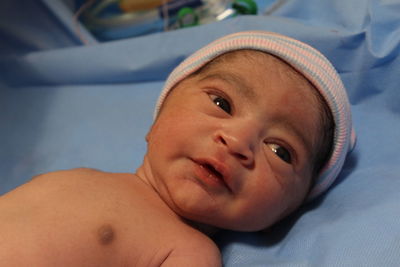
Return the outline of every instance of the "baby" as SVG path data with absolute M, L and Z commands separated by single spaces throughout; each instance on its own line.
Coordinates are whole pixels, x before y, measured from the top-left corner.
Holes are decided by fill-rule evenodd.
M 0 266 L 222 266 L 220 252 L 207 234 L 219 228 L 241 231 L 256 231 L 267 228 L 292 212 L 303 203 L 318 196 L 332 184 L 343 165 L 346 155 L 353 148 L 355 137 L 352 128 L 350 108 L 345 90 L 336 72 L 324 56 L 306 44 L 275 33 L 252 31 L 228 35 L 199 50 L 180 64 L 170 75 L 156 107 L 154 123 L 147 135 L 148 151 L 136 173 L 108 173 L 91 169 L 76 169 L 42 174 L 0 198 Z

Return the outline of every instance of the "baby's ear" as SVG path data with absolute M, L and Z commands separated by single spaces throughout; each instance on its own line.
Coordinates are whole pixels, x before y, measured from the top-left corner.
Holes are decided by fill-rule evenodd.
M 149 137 L 151 130 L 151 128 L 150 128 L 145 137 L 146 142 L 148 143 L 149 142 L 149 138 L 151 137 Z
M 157 127 L 157 123 L 159 115 L 158 117 L 157 115 L 157 117 L 153 122 L 148 131 L 145 137 L 146 142 L 148 143 L 150 141 L 152 133 L 154 129 L 155 128 Z
M 149 129 L 146 135 L 145 134 L 145 139 L 147 143 L 148 143 L 151 137 L 151 134 L 154 126 L 154 122 Z

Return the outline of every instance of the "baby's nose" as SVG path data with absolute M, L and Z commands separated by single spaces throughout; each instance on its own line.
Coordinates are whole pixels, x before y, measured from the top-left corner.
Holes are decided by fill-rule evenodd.
M 244 164 L 250 167 L 254 162 L 254 155 L 257 138 L 256 129 L 249 129 L 250 125 L 243 125 L 239 127 L 233 127 L 222 129 L 215 135 L 215 141 L 220 144 L 224 145 L 228 150 L 230 154 L 234 156 Z

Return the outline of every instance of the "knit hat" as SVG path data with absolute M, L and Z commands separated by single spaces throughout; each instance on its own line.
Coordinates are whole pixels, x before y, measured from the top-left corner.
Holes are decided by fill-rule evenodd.
M 297 40 L 276 33 L 259 31 L 248 31 L 231 34 L 221 38 L 211 43 L 197 51 L 186 59 L 179 65 L 170 74 L 160 95 L 157 103 L 154 115 L 156 117 L 166 97 L 171 89 L 178 83 L 215 58 L 225 53 L 237 50 L 246 49 L 257 50 L 271 54 L 281 59 L 286 62 L 303 75 L 313 84 L 325 100 L 333 116 L 335 125 L 333 145 L 330 157 L 321 170 L 313 185 L 307 199 L 313 199 L 318 196 L 329 188 L 335 180 L 343 166 L 347 153 L 352 150 L 355 144 L 355 133 L 352 124 L 350 105 L 344 86 L 338 74 L 327 58 L 314 48 Z

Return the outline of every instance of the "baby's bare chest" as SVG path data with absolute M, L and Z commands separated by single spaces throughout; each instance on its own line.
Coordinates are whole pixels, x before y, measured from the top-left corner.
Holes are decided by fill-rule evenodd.
M 3 205 L 3 214 L 10 214 L 9 219 L 0 224 L 9 234 L 5 237 L 11 250 L 15 250 L 20 242 L 24 244 L 25 261 L 38 263 L 34 266 L 160 266 L 170 253 L 179 249 L 195 230 L 186 225 L 160 201 L 153 195 L 147 193 L 141 183 L 128 183 L 129 179 L 125 179 L 118 183 L 119 177 L 110 177 L 111 182 L 106 183 L 99 179 L 87 182 L 79 177 L 76 183 L 72 184 L 70 176 L 65 179 L 51 176 L 45 179 L 38 179 L 9 197 L 9 201 Z M 36 196 L 34 201 L 29 196 Z
M 198 238 L 199 233 L 184 223 L 180 218 L 165 207 L 163 202 L 148 195 L 142 190 L 133 190 L 129 196 L 120 195 L 99 211 L 98 218 L 93 225 L 93 230 L 90 232 L 95 234 L 94 242 L 98 252 L 104 255 L 109 255 L 110 264 L 113 266 L 160 266 L 165 259 L 174 251 L 184 248 L 187 243 L 193 241 Z
M 105 216 L 105 218 L 98 217 L 96 221 L 82 221 L 76 216 L 76 223 L 69 226 L 61 224 L 57 227 L 53 227 L 46 232 L 50 237 L 43 238 L 38 235 L 32 236 L 36 239 L 40 239 L 41 248 L 37 250 L 35 249 L 37 253 L 44 253 L 52 257 L 48 260 L 49 266 L 148 266 L 161 266 L 162 264 L 173 251 L 179 250 L 183 247 L 184 241 L 190 242 L 191 238 L 187 234 L 183 234 L 172 225 L 164 221 L 164 225 L 158 225 L 150 221 L 146 224 L 147 219 L 155 219 L 145 216 L 140 219 L 124 220 L 127 218 L 121 218 L 115 217 L 111 220 Z M 47 266 L 45 263 L 40 266 Z

